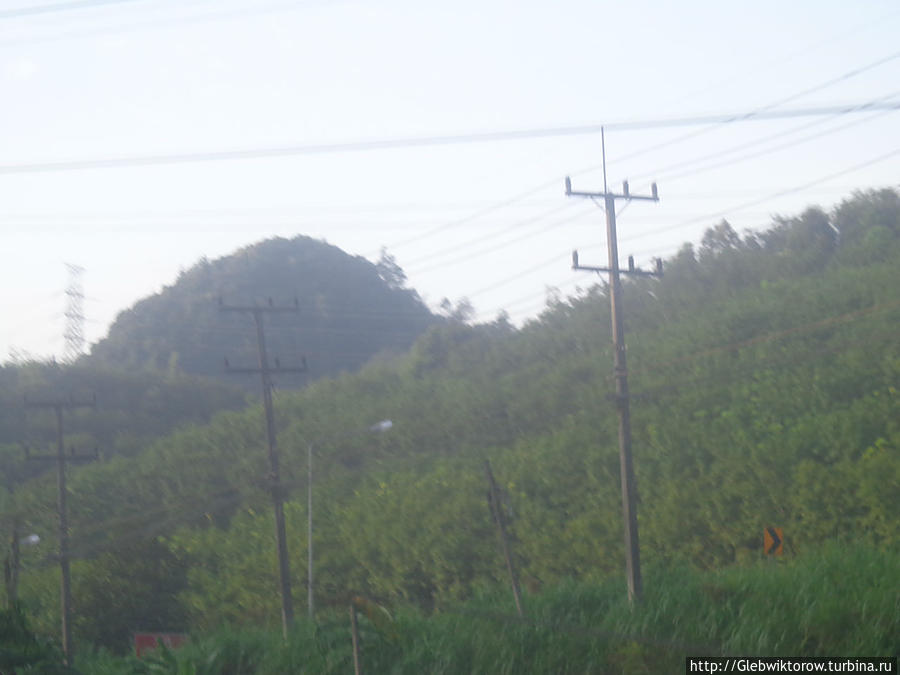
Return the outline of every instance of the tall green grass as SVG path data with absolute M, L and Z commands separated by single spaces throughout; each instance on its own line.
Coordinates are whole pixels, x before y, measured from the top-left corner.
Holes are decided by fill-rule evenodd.
M 772 561 L 711 573 L 680 566 L 649 566 L 644 576 L 645 601 L 632 610 L 625 595 L 623 577 L 595 585 L 572 582 L 525 598 L 527 618 L 518 619 L 508 594 L 497 588 L 464 603 L 426 616 L 412 608 L 399 608 L 391 632 L 360 618 L 363 668 L 369 674 L 629 673 L 682 672 L 686 655 L 820 656 L 895 656 L 900 650 L 900 555 L 860 545 L 834 543 L 805 558 L 786 562 Z M 278 632 L 238 627 L 195 638 L 188 646 L 145 662 L 102 654 L 86 656 L 78 665 L 85 674 L 160 673 L 219 675 L 287 675 L 293 673 L 352 673 L 352 658 L 347 610 L 321 616 L 318 625 L 300 621 L 286 643 Z

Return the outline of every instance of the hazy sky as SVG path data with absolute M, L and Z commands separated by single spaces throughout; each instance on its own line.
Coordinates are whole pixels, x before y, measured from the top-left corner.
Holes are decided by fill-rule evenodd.
M 540 312 L 549 286 L 571 295 L 595 280 L 569 269 L 571 249 L 579 248 L 583 264 L 605 264 L 604 213 L 590 201 L 565 198 L 562 178 L 570 173 L 575 189 L 602 190 L 600 133 L 563 133 L 468 143 L 465 135 L 611 124 L 606 139 L 610 187 L 628 178 L 635 193 L 658 181 L 661 201 L 620 204 L 620 252 L 642 260 L 669 255 L 725 216 L 738 230 L 767 227 L 773 214 L 793 215 L 811 203 L 830 208 L 856 189 L 900 185 L 900 112 L 893 111 L 626 129 L 614 124 L 900 101 L 900 7 L 895 0 L 707 2 L 479 2 L 187 0 L 0 0 L 0 228 L 5 256 L 0 271 L 0 361 L 14 347 L 39 356 L 62 355 L 67 262 L 83 265 L 87 340 L 98 340 L 119 311 L 168 284 L 204 255 L 212 259 L 268 237 L 307 234 L 374 261 L 385 245 L 429 304 L 468 296 L 485 322 L 505 308 L 517 323 Z M 436 137 L 448 142 L 418 145 L 353 143 Z

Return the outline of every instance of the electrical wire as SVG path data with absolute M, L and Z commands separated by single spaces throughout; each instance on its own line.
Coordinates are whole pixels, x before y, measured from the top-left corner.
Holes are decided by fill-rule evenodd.
M 620 239 L 620 246 L 657 234 L 678 230 L 705 220 L 710 220 L 727 215 L 734 212 L 769 201 L 776 198 L 797 192 L 839 176 L 845 175 L 893 157 L 900 153 L 900 147 L 889 152 L 842 170 L 823 176 L 804 184 L 781 190 L 760 199 L 753 200 L 725 210 L 686 220 L 674 225 L 643 232 L 637 235 Z M 535 295 L 532 294 L 506 304 L 511 307 L 529 301 L 534 302 Z M 490 312 L 479 312 L 476 316 L 485 316 Z
M 733 116 L 729 119 L 721 119 L 710 122 L 712 126 L 708 126 L 679 136 L 675 138 L 651 145 L 618 158 L 611 158 L 610 164 L 624 162 L 664 148 L 673 146 L 709 133 L 721 125 L 758 119 L 769 119 L 773 109 L 784 104 L 853 78 L 869 70 L 876 68 L 900 57 L 900 52 L 894 52 L 875 61 L 850 70 L 838 76 L 771 102 L 744 114 Z M 573 172 L 573 175 L 591 173 L 602 168 L 602 164 L 588 166 L 578 172 Z M 607 125 L 607 129 L 616 129 L 615 125 Z M 839 111 L 835 114 L 845 114 Z
M 728 124 L 739 122 L 827 115 L 853 114 L 860 111 L 860 103 L 800 109 L 732 114 L 654 119 L 586 125 L 539 128 L 507 131 L 494 131 L 428 136 L 261 147 L 244 149 L 140 155 L 0 164 L 0 175 L 28 174 L 85 170 L 145 167 L 203 162 L 247 160 L 297 156 L 423 148 L 427 147 L 598 134 L 604 129 L 633 130 L 711 124 Z M 900 102 L 867 105 L 866 110 L 900 110 Z
M 194 24 L 204 24 L 218 21 L 250 18 L 267 14 L 300 10 L 325 4 L 338 4 L 339 0 L 305 1 L 291 0 L 287 2 L 271 3 L 265 6 L 260 2 L 254 2 L 250 8 L 219 11 L 175 18 L 162 18 L 123 24 L 90 28 L 46 36 L 32 36 L 2 40 L 0 46 L 32 45 L 36 44 L 57 42 L 76 39 L 101 37 L 107 35 L 120 35 L 157 28 L 179 28 Z M 179 0 L 175 5 L 180 11 L 186 7 L 208 4 L 218 4 L 211 0 Z M 106 4 L 121 2 L 131 2 L 135 0 L 107 0 Z M 90 6 L 89 0 L 84 0 L 85 8 Z M 49 8 L 44 14 L 51 14 Z
M 775 67 L 781 67 L 799 57 L 824 47 L 833 49 L 838 41 L 855 34 L 874 25 L 879 27 L 887 19 L 896 16 L 900 11 L 894 9 L 874 19 L 868 20 L 851 28 L 829 36 L 813 44 L 797 50 L 785 56 L 780 56 L 765 63 L 761 66 L 757 65 L 739 74 L 731 74 L 725 79 L 704 87 L 692 91 L 672 102 L 679 103 L 684 101 L 693 100 L 704 94 L 720 89 L 724 86 L 733 86 L 740 83 L 746 76 L 768 71 Z
M 70 0 L 70 1 L 50 4 L 26 6 L 4 10 L 0 10 L 0 19 L 5 19 L 16 18 L 75 10 L 120 4 L 138 1 L 139 2 L 144 0 Z
M 690 171 L 686 171 L 672 175 L 670 178 L 682 178 L 743 161 L 770 153 L 823 137 L 823 136 L 838 132 L 861 123 L 865 123 L 887 112 L 893 112 L 900 108 L 900 102 L 896 102 L 894 107 L 889 110 L 877 113 L 873 116 L 868 117 L 862 120 L 857 120 L 847 124 L 826 131 L 789 142 L 775 147 L 762 150 L 744 155 L 735 159 L 723 161 L 712 164 Z M 666 167 L 666 169 L 677 168 L 684 165 L 688 165 L 700 161 L 731 153 L 746 146 L 748 144 L 742 144 L 733 148 L 723 151 L 706 155 L 702 158 L 698 158 Z M 871 101 L 860 105 L 857 109 L 857 113 L 867 110 L 871 110 L 874 106 L 885 104 L 884 99 L 889 99 L 897 96 L 897 91 L 879 100 Z M 792 130 L 775 134 L 768 138 L 778 138 L 788 134 L 807 128 L 812 125 L 803 125 Z M 541 185 L 526 192 L 530 195 L 548 186 L 548 184 Z M 423 235 L 420 239 L 442 230 L 438 228 Z M 445 255 L 450 251 L 443 249 L 438 253 L 433 255 L 441 256 Z M 840 77 L 828 82 L 839 81 L 848 75 Z M 782 196 L 783 193 L 777 193 L 773 196 Z M 762 141 L 758 140 L 751 142 L 756 144 Z M 503 204 L 508 206 L 508 201 Z M 876 63 L 881 63 L 885 60 L 882 60 Z M 410 273 L 418 273 L 417 270 Z M 891 57 L 896 59 L 896 55 Z M 764 199 L 766 202 L 769 198 Z
M 884 161 L 900 154 L 900 147 L 892 150 L 846 168 L 820 177 L 805 183 L 781 190 L 761 198 L 752 200 L 729 208 L 695 217 L 670 226 L 666 226 L 655 230 L 640 233 L 623 241 L 630 242 L 653 235 L 680 229 L 705 221 L 709 221 L 726 216 L 750 207 L 759 205 L 780 197 L 800 192 L 810 187 L 827 181 L 868 167 Z
M 413 268 L 410 273 L 415 274 L 423 274 L 450 265 L 454 265 L 464 261 L 468 262 L 474 259 L 507 247 L 512 244 L 527 240 L 567 223 L 573 222 L 586 216 L 585 211 L 568 217 L 554 220 L 548 223 L 540 222 L 538 228 L 524 233 L 511 239 L 471 253 L 420 269 Z M 556 209 L 553 211 L 557 212 L 564 209 Z M 453 248 L 451 252 L 457 252 Z
M 519 232 L 524 225 L 533 224 L 538 221 L 549 216 L 555 215 L 571 207 L 571 203 L 566 203 L 562 204 L 558 204 L 553 207 L 538 214 L 515 222 L 501 229 L 482 234 L 475 238 L 456 245 L 448 249 L 444 248 L 417 258 L 415 262 L 419 264 L 443 257 L 451 253 L 455 253 L 462 249 L 472 246 L 482 244 L 486 241 L 514 231 Z
M 820 133 L 794 140 L 784 144 L 752 153 L 746 154 L 736 159 L 728 160 L 709 165 L 690 171 L 683 172 L 679 174 L 674 174 L 674 177 L 682 177 L 696 174 L 726 165 L 728 165 L 767 154 L 790 147 L 792 147 L 800 143 L 808 142 L 862 123 L 867 122 L 876 117 L 886 113 L 880 112 L 874 116 L 860 120 L 855 120 L 849 123 Z M 705 158 L 713 157 L 734 152 L 734 148 L 724 151 L 705 156 Z M 773 137 L 780 137 L 786 134 L 792 133 L 800 129 L 806 128 L 810 125 L 804 125 L 799 128 L 786 132 L 780 132 Z M 464 258 L 453 260 L 446 264 L 452 264 L 464 260 L 468 261 L 472 256 L 468 256 Z M 507 243 L 513 243 L 527 239 L 530 235 L 526 235 Z M 674 165 L 675 167 L 685 164 L 689 164 L 698 161 L 697 159 Z M 446 249 L 432 255 L 439 256 L 446 255 L 447 251 Z M 417 274 L 423 270 L 412 268 L 410 273 Z M 775 194 L 772 198 L 786 194 L 784 191 Z M 498 247 L 493 247 L 483 252 L 493 252 Z M 897 91 L 887 97 L 891 98 L 897 95 Z M 626 202 L 625 206 L 619 211 L 621 213 L 630 202 Z M 533 234 L 537 234 L 546 230 L 542 229 Z M 743 144 L 737 148 L 746 147 L 746 144 Z M 429 271 L 433 268 L 425 268 Z M 769 198 L 764 199 L 766 202 Z M 513 227 L 517 227 L 516 223 Z
M 865 118 L 855 119 L 850 122 L 813 134 L 801 137 L 769 148 L 765 148 L 730 159 L 707 164 L 695 169 L 679 172 L 665 173 L 665 171 L 678 168 L 683 165 L 695 164 L 721 155 L 730 154 L 735 151 L 802 130 L 816 125 L 822 121 L 807 125 L 802 125 L 786 132 L 775 134 L 765 139 L 760 139 L 738 145 L 726 150 L 672 165 L 663 169 L 662 174 L 648 174 L 666 180 L 674 180 L 690 176 L 694 176 L 715 169 L 732 165 L 776 152 L 831 135 L 873 120 L 896 111 L 881 111 Z M 890 96 L 898 96 L 899 92 Z

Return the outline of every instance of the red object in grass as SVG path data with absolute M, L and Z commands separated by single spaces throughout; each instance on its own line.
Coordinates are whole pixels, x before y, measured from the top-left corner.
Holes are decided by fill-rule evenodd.
M 163 644 L 170 649 L 174 649 L 182 645 L 187 642 L 187 635 L 180 633 L 134 633 L 134 644 L 136 656 L 141 657 L 145 654 L 154 650 L 161 644 Z

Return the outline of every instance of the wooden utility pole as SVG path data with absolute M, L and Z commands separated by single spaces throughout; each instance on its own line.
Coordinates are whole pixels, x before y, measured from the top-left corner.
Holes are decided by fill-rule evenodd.
M 605 138 L 602 133 L 603 148 L 604 190 L 600 192 L 572 191 L 570 177 L 565 178 L 566 195 L 596 199 L 603 198 L 606 215 L 608 251 L 608 267 L 580 266 L 577 251 L 573 252 L 573 269 L 608 273 L 611 310 L 612 335 L 614 344 L 614 368 L 616 387 L 616 402 L 620 456 L 620 467 L 626 558 L 626 569 L 629 600 L 632 604 L 641 600 L 642 593 L 636 499 L 636 491 L 632 453 L 629 397 L 622 299 L 621 274 L 655 277 L 662 276 L 662 261 L 657 258 L 655 271 L 646 271 L 635 268 L 633 258 L 629 257 L 628 270 L 620 269 L 618 259 L 615 204 L 617 200 L 636 200 L 659 201 L 656 183 L 652 184 L 651 195 L 635 195 L 630 192 L 628 182 L 624 181 L 622 194 L 611 192 L 607 190 L 605 156 Z
M 496 525 L 509 576 L 517 612 L 520 618 L 524 616 L 519 581 L 512 557 L 506 530 L 505 517 L 500 502 L 500 491 L 494 478 L 489 460 L 484 460 L 484 466 L 489 486 L 488 499 L 493 519 Z
M 71 629 L 71 586 L 69 556 L 69 538 L 67 514 L 66 464 L 70 461 L 90 460 L 99 458 L 98 452 L 88 455 L 80 455 L 71 450 L 67 455 L 64 448 L 64 436 L 63 411 L 79 408 L 96 408 L 96 399 L 92 397 L 90 401 L 79 402 L 72 398 L 66 400 L 62 399 L 38 401 L 25 400 L 25 408 L 33 408 L 50 409 L 54 411 L 56 420 L 57 451 L 55 455 L 31 455 L 26 445 L 26 456 L 28 460 L 55 461 L 57 465 L 57 478 L 58 496 L 57 501 L 59 549 L 58 553 L 61 575 L 61 620 L 62 646 L 66 665 L 72 666 L 74 650 Z
M 272 388 L 271 375 L 277 373 L 300 373 L 306 371 L 305 358 L 301 367 L 283 367 L 276 358 L 274 367 L 269 366 L 267 355 L 263 321 L 263 313 L 298 313 L 299 309 L 297 301 L 291 306 L 274 306 L 270 298 L 268 305 L 225 306 L 220 299 L 219 307 L 221 311 L 249 313 L 253 315 L 256 327 L 258 354 L 258 368 L 234 368 L 225 360 L 226 373 L 260 373 L 261 380 L 270 471 L 268 478 L 273 501 L 279 568 L 279 579 L 282 608 L 282 619 L 283 635 L 286 640 L 294 619 L 294 615 L 282 491 L 278 458 L 272 398 Z

